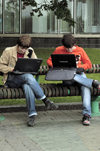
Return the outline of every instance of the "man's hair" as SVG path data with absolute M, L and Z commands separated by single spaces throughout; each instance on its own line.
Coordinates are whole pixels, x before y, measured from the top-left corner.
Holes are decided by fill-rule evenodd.
M 63 43 L 64 47 L 68 48 L 71 48 L 75 45 L 76 41 L 74 37 L 70 34 L 65 34 L 62 39 L 62 45 Z
M 20 37 L 19 38 L 17 41 L 18 46 L 20 46 L 24 48 L 29 48 L 31 45 L 31 37 L 28 35 L 23 35 Z

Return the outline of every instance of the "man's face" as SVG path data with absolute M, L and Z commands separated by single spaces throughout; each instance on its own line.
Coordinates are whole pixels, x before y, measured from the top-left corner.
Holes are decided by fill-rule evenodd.
M 18 46 L 18 52 L 24 54 L 28 48 L 26 47 L 24 47 Z

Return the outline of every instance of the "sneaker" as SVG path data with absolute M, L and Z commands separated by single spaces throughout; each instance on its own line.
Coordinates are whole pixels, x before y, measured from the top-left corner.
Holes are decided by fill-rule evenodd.
M 30 116 L 27 122 L 27 125 L 31 127 L 35 126 L 34 125 L 35 116 L 31 116 L 31 118 Z
M 45 102 L 45 106 L 47 110 L 52 110 L 57 109 L 57 107 L 54 103 L 49 100 L 46 100 Z
M 97 80 L 93 80 L 92 85 L 94 87 L 99 89 L 100 91 L 100 82 Z
M 86 114 L 85 114 L 82 119 L 83 126 L 84 125 L 89 126 L 90 124 L 90 116 Z

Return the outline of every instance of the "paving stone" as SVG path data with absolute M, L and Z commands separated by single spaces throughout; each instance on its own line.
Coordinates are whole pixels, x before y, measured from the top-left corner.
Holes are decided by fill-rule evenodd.
M 35 126 L 33 127 L 27 127 L 26 123 L 27 119 L 27 113 L 25 112 L 4 113 L 0 114 L 0 116 L 1 116 L 5 117 L 3 118 L 5 119 L 0 121 L 0 151 L 100 151 L 100 132 L 99 134 L 100 128 L 100 117 L 93 117 L 91 120 L 91 125 L 89 126 L 83 126 L 81 123 L 82 113 L 81 115 L 81 110 L 58 110 L 56 111 L 39 111 L 35 121 Z

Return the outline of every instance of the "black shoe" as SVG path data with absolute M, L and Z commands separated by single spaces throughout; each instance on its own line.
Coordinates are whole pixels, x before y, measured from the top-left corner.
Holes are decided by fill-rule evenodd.
M 35 126 L 34 125 L 35 116 L 31 116 L 31 118 L 30 116 L 27 122 L 27 125 L 31 127 Z
M 58 108 L 54 103 L 49 100 L 47 100 L 43 103 L 45 103 L 45 106 L 47 110 L 54 110 Z
M 92 86 L 100 90 L 100 82 L 98 80 L 94 80 L 93 79 Z
M 90 125 L 90 116 L 87 114 L 85 114 L 82 119 L 82 124 L 88 126 Z

